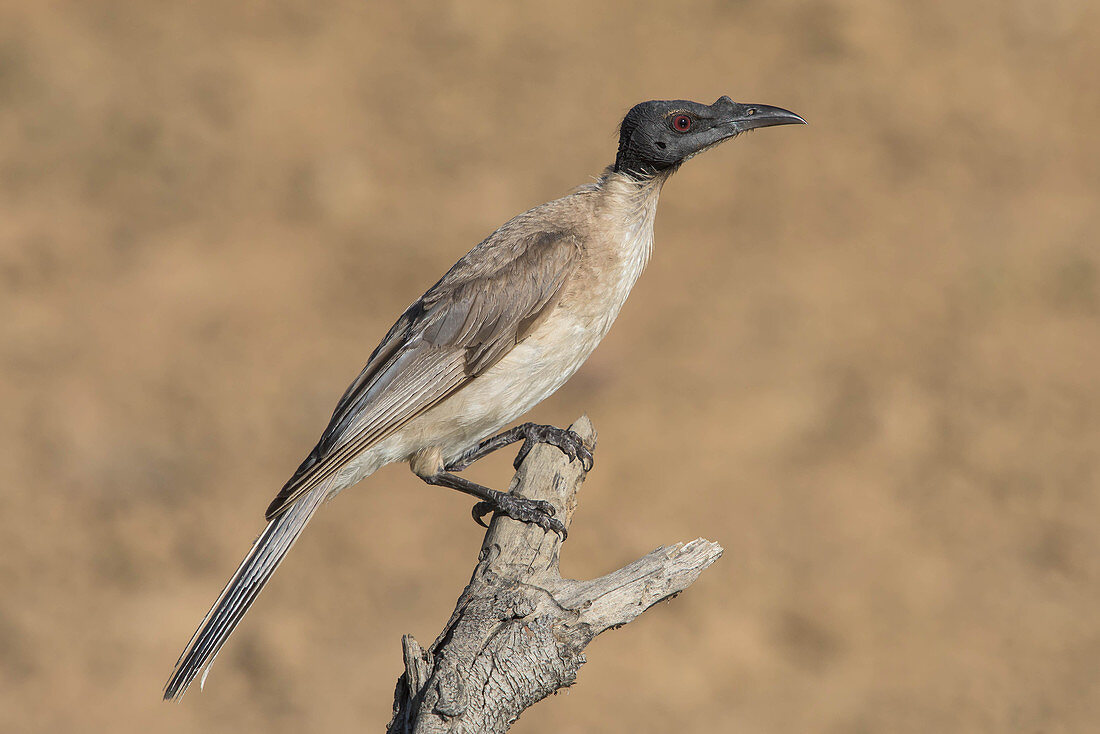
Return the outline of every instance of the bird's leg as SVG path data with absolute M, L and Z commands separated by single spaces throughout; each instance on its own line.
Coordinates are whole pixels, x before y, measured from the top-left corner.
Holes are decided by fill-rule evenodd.
M 455 474 L 492 452 L 521 440 L 525 441 L 513 463 L 517 470 L 535 443 L 548 443 L 560 449 L 572 461 L 579 458 L 585 471 L 590 471 L 593 463 L 592 454 L 577 434 L 570 430 L 528 422 L 486 439 L 445 465 L 428 463 L 422 464 L 416 459 L 411 462 L 414 472 L 429 484 L 448 487 L 474 496 L 482 500 L 474 506 L 472 514 L 476 522 L 487 528 L 482 517 L 490 512 L 499 512 L 519 521 L 537 524 L 545 530 L 559 533 L 564 541 L 567 534 L 564 525 L 554 517 L 556 510 L 549 502 L 519 497 L 483 486 Z M 424 458 L 431 463 L 430 455 Z
M 518 521 L 537 524 L 545 530 L 557 532 L 564 542 L 567 535 L 565 525 L 555 518 L 556 511 L 552 504 L 543 500 L 536 500 L 520 497 L 483 486 L 447 471 L 440 471 L 433 474 L 420 477 L 429 484 L 447 487 L 472 495 L 482 500 L 473 507 L 472 515 L 477 523 L 487 528 L 482 518 L 485 514 L 494 511 L 499 512 Z
M 582 439 L 573 431 L 552 426 L 527 422 L 484 440 L 464 453 L 446 466 L 447 471 L 454 472 L 461 471 L 485 456 L 501 448 L 521 440 L 525 441 L 513 463 L 516 470 L 536 443 L 548 443 L 558 448 L 569 457 L 570 461 L 580 458 L 585 471 L 591 471 L 593 464 L 593 456 L 590 450 L 584 446 Z

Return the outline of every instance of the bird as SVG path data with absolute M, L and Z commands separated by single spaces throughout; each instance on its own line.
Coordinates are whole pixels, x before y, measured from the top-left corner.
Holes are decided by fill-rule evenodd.
M 529 422 L 500 431 L 560 388 L 581 366 L 605 336 L 651 256 L 657 202 L 666 180 L 688 159 L 752 129 L 807 122 L 789 110 L 768 105 L 739 103 L 724 95 L 711 105 L 684 100 L 653 100 L 634 105 L 621 121 L 616 158 L 596 180 L 512 218 L 467 253 L 398 318 L 339 401 L 320 439 L 266 509 L 267 524 L 183 650 L 164 689 L 164 700 L 179 700 L 201 671 L 201 688 L 214 659 L 311 518 L 324 502 L 389 463 L 406 462 L 422 481 L 476 496 L 475 521 L 492 511 L 567 536 L 550 503 L 514 496 L 470 481 L 457 473 L 490 452 L 523 440 L 516 466 L 535 442 L 548 442 L 591 469 L 592 455 L 573 431 Z

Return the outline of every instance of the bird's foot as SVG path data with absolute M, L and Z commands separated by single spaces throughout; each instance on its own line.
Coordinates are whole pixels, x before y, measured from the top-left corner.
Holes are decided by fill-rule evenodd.
M 553 505 L 547 501 L 529 499 L 506 493 L 494 491 L 491 499 L 475 504 L 472 511 L 473 517 L 478 524 L 488 528 L 482 517 L 491 512 L 498 512 L 518 521 L 537 525 L 547 531 L 552 531 L 560 534 L 563 543 L 567 536 L 567 531 L 563 523 L 555 518 L 556 511 Z
M 520 427 L 525 439 L 513 463 L 515 469 L 518 469 L 536 443 L 546 443 L 556 447 L 568 456 L 571 462 L 579 458 L 582 462 L 582 466 L 585 472 L 591 471 L 593 464 L 593 454 L 584 444 L 583 439 L 572 430 L 559 428 L 554 426 L 531 423 L 527 423 Z

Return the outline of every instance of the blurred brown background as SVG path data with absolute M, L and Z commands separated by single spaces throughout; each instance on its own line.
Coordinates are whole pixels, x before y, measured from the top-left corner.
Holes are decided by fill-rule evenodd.
M 174 707 L 158 699 L 176 656 L 261 526 L 264 506 L 315 440 L 339 395 L 396 315 L 459 256 L 505 219 L 597 175 L 613 156 L 618 120 L 633 103 L 650 98 L 736 99 L 791 107 L 812 125 L 761 131 L 690 162 L 664 190 L 654 259 L 605 344 L 570 384 L 531 415 L 560 425 L 588 410 L 603 438 L 562 563 L 566 574 L 593 577 L 665 543 L 703 536 L 723 542 L 728 552 L 685 596 L 594 642 L 576 688 L 529 710 L 515 732 L 1090 732 L 1100 727 L 1100 495 L 1100 137 L 1100 16 L 1085 0 L 886 3 L 863 0 L 536 4 L 301 2 L 5 2 L 0 17 L 0 631 L 0 730 L 7 732 L 381 731 L 388 718 L 403 632 L 428 643 L 441 628 L 472 567 L 481 534 L 469 519 L 470 499 L 419 483 L 403 466 L 386 469 L 320 514 L 214 666 L 207 688 Z M 483 482 L 504 486 L 511 456 L 497 457 L 472 471 Z

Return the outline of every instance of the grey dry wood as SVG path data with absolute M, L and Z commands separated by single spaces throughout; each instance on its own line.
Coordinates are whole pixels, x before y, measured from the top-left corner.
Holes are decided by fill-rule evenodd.
M 685 589 L 724 552 L 718 544 L 702 539 L 659 548 L 632 563 L 599 579 L 583 581 L 561 579 L 557 565 L 561 543 L 557 534 L 497 515 L 486 533 L 478 563 L 445 628 L 427 651 L 409 635 L 402 637 L 405 672 L 398 680 L 389 734 L 469 733 L 490 734 L 505 732 L 526 708 L 561 688 L 571 685 L 585 659 L 583 650 L 600 632 L 627 624 L 654 604 Z M 512 480 L 510 489 L 518 495 L 552 502 L 567 529 L 576 508 L 577 494 L 585 475 L 580 461 L 570 461 L 559 449 L 541 443 L 531 451 Z M 571 428 L 594 450 L 597 433 L 584 415 Z

